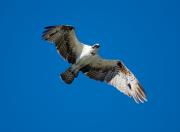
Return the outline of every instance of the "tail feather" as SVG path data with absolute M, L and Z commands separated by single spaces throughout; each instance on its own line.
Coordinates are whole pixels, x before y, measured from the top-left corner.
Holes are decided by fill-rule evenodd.
M 68 69 L 64 72 L 65 73 L 60 74 L 61 78 L 65 83 L 70 84 L 72 83 L 75 77 L 75 76 L 71 70 L 70 68 Z

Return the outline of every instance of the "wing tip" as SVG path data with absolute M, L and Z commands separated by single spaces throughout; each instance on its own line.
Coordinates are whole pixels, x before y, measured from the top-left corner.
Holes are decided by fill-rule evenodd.
M 41 37 L 42 37 L 43 40 L 48 40 L 49 42 L 51 38 L 60 30 L 70 31 L 75 29 L 73 26 L 69 25 L 55 25 L 53 26 L 48 26 L 44 27 L 44 30 Z
M 60 28 L 67 30 L 75 29 L 74 26 L 70 25 L 62 24 L 63 25 L 59 25 L 47 26 L 43 28 L 46 29 L 50 29 L 59 27 Z
M 44 27 L 44 29 L 49 29 L 57 27 L 58 26 L 48 26 Z
M 60 27 L 64 30 L 71 30 L 69 31 L 76 29 L 71 25 L 61 25 Z
M 60 30 L 56 29 L 58 30 L 54 30 L 59 27 L 57 26 L 46 26 L 48 27 L 44 27 L 44 30 L 41 37 L 42 39 L 50 42 L 51 42 L 55 41 L 52 39 L 55 34 Z
M 144 103 L 148 101 L 147 98 L 146 93 L 142 86 L 141 87 L 140 83 L 138 83 L 136 88 L 135 89 L 133 96 L 132 94 L 134 101 L 135 99 L 135 102 L 139 104 L 140 103 Z

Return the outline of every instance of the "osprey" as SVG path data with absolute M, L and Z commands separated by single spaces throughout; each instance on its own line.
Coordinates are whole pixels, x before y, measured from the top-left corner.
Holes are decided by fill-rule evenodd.
M 115 87 L 126 95 L 133 98 L 137 103 L 142 103 L 146 101 L 147 101 L 145 93 L 143 89 L 140 84 L 136 78 L 126 66 L 119 60 L 109 60 L 101 58 L 98 54 L 98 49 L 99 51 L 100 46 L 99 44 L 95 44 L 92 46 L 81 43 L 76 36 L 74 27 L 69 25 L 61 25 L 57 26 L 51 26 L 45 27 L 45 31 L 43 33 L 42 38 L 47 41 L 55 44 L 56 48 L 60 55 L 72 65 L 64 72 L 60 74 L 61 77 L 64 82 L 70 85 L 77 76 L 80 71 L 90 78 L 96 80 L 100 81 L 105 82 Z

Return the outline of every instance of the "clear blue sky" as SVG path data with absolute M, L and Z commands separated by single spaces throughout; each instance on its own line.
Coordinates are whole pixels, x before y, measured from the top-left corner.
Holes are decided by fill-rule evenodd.
M 180 60 L 180 3 L 176 0 L 152 0 L 148 1 L 142 0 L 135 0 L 117 1 L 113 0 L 101 1 L 96 0 L 86 1 L 75 0 L 71 1 L 52 0 L 48 1 L 44 0 L 33 0 L 29 1 L 21 0 L 8 0 L 0 2 L 0 33 L 1 43 L 0 54 L 1 58 L 0 95 L 0 131 L 3 132 L 91 132 L 127 132 L 131 131 L 136 132 L 176 132 L 180 131 L 180 99 L 179 95 L 180 89 L 180 76 Z M 85 43 L 92 44 L 97 42 L 101 44 L 100 54 L 106 58 L 121 59 L 130 68 L 140 81 L 148 95 L 148 102 L 144 104 L 138 105 L 132 100 L 120 93 L 114 88 L 103 83 L 98 82 L 89 79 L 82 74 L 74 81 L 72 85 L 67 85 L 60 80 L 59 73 L 63 72 L 69 65 L 59 57 L 54 46 L 47 43 L 41 40 L 41 35 L 43 27 L 58 24 L 70 24 L 75 26 L 77 30 L 77 34 L 80 40 Z

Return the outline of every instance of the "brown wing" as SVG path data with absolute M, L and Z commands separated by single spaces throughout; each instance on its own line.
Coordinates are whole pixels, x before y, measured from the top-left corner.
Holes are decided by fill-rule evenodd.
M 81 69 L 83 73 L 92 79 L 96 80 L 103 81 L 115 87 L 122 92 L 127 95 L 133 98 L 137 103 L 142 102 L 142 103 L 147 100 L 146 97 L 145 93 L 143 89 L 136 78 L 135 77 L 125 66 L 122 62 L 115 60 L 114 61 L 110 60 L 101 59 L 100 57 L 96 57 L 95 61 L 91 64 Z
M 70 63 L 75 63 L 76 59 L 80 54 L 82 50 L 83 45 L 81 45 L 81 44 L 78 40 L 75 33 L 74 27 L 70 26 L 62 25 L 58 26 L 53 26 L 45 27 L 45 31 L 43 33 L 42 37 L 43 39 L 53 43 L 55 43 L 56 47 L 58 51 L 62 56 L 62 57 Z

